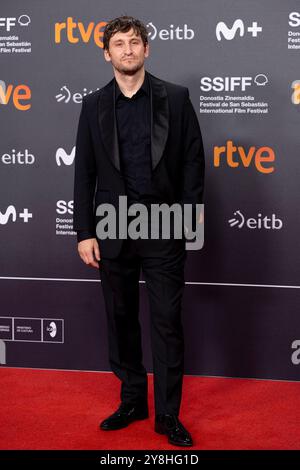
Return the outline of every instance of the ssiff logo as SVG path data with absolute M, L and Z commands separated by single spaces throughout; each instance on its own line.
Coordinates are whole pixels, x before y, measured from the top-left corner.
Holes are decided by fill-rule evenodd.
M 31 98 L 31 91 L 29 87 L 23 84 L 15 86 L 12 84 L 7 85 L 3 80 L 0 80 L 0 105 L 8 105 L 12 101 L 15 108 L 21 111 L 28 111 L 31 107 L 31 103 L 23 104 L 22 101 L 28 102 Z
M 29 16 L 27 15 L 21 15 L 18 19 L 14 17 L 1 17 L 0 20 L 0 27 L 4 27 L 8 33 L 9 31 L 10 33 L 11 28 L 15 26 L 16 26 L 16 22 L 18 22 L 20 26 L 27 26 L 29 25 L 31 21 Z
M 289 14 L 289 26 L 294 27 L 299 27 L 300 25 L 300 12 L 294 11 Z
M 200 87 L 201 91 L 207 92 L 212 91 L 234 91 L 237 89 L 244 91 L 249 87 L 253 85 L 253 83 L 259 87 L 264 86 L 268 83 L 268 77 L 264 74 L 260 73 L 253 78 L 250 76 L 246 77 L 246 76 L 231 76 L 222 77 L 218 76 L 213 78 L 206 76 L 201 78 L 200 83 Z

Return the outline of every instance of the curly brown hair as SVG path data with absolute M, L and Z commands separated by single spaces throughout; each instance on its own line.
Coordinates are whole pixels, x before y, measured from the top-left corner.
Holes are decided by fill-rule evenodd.
M 109 42 L 112 36 L 118 32 L 128 32 L 132 28 L 137 36 L 140 36 L 143 42 L 144 46 L 148 43 L 148 32 L 145 24 L 141 21 L 133 17 L 129 16 L 122 16 L 111 20 L 107 23 L 104 29 L 103 38 L 103 50 L 109 50 Z

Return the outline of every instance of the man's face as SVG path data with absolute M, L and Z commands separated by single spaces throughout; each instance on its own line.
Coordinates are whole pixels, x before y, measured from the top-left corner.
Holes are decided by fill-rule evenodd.
M 109 42 L 109 50 L 104 50 L 104 56 L 106 61 L 111 61 L 114 69 L 115 69 L 122 74 L 129 75 L 133 75 L 143 67 L 145 58 L 149 56 L 149 45 L 144 46 L 143 42 L 141 37 L 136 35 L 132 28 L 127 32 L 116 32 L 111 38 Z

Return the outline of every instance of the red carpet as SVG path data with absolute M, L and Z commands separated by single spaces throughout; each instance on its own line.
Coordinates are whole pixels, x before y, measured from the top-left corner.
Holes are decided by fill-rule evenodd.
M 135 449 L 176 450 L 180 449 L 168 444 L 166 436 L 159 435 L 154 432 L 153 388 L 153 376 L 149 374 L 149 397 L 150 419 L 133 423 L 123 430 L 106 432 L 98 429 L 98 423 L 117 408 L 119 404 L 119 382 L 112 373 L 76 372 L 5 368 L 0 368 L 0 398 L 1 402 L 0 429 L 0 449 L 78 449 L 128 450 Z M 240 379 L 209 378 L 184 376 L 183 400 L 180 417 L 183 423 L 192 434 L 195 446 L 187 449 L 217 450 L 238 449 L 300 449 L 300 383 L 281 382 Z

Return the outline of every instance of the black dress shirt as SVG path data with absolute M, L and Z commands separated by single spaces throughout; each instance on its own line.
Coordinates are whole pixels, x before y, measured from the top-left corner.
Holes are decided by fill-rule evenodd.
M 115 106 L 121 170 L 124 178 L 128 206 L 135 202 L 145 202 L 151 198 L 151 133 L 150 110 L 150 89 L 147 75 L 146 74 L 142 85 L 136 93 L 131 97 L 124 96 L 119 87 L 117 81 L 115 81 Z

